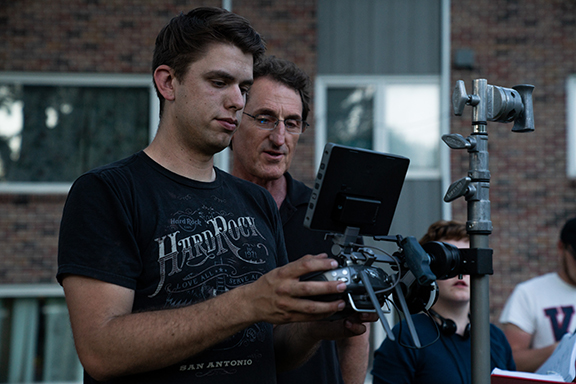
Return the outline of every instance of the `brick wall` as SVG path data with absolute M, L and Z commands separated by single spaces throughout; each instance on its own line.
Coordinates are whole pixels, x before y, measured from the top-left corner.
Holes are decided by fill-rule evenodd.
M 316 24 L 316 0 L 292 0 L 288 1 L 272 0 L 253 1 L 247 0 L 234 0 L 233 5 L 233 11 L 249 19 L 256 30 L 262 34 L 267 44 L 267 54 L 291 60 L 308 74 L 313 81 L 316 71 L 316 43 L 317 39 Z M 300 136 L 298 147 L 291 169 L 291 173 L 295 178 L 312 185 L 316 172 L 316 167 L 314 163 L 314 110 L 312 104 L 312 109 L 308 119 L 311 126 L 305 133 Z M 312 101 L 314 96 L 312 92 Z
M 56 262 L 58 231 L 62 208 L 65 200 L 65 195 L 0 195 L 0 284 L 25 284 L 53 282 L 56 271 Z
M 475 53 L 475 67 L 471 70 L 452 69 L 452 86 L 459 78 L 465 81 L 468 93 L 472 92 L 472 79 L 485 78 L 490 84 L 508 87 L 525 83 L 535 85 L 534 96 L 535 131 L 531 133 L 511 133 L 512 124 L 488 123 L 491 182 L 490 188 L 491 214 L 494 229 L 489 244 L 494 250 L 494 274 L 491 278 L 491 313 L 493 321 L 498 317 L 505 301 L 516 283 L 557 268 L 558 253 L 556 247 L 560 229 L 567 218 L 576 216 L 576 183 L 566 178 L 566 142 L 565 83 L 569 75 L 576 73 L 576 3 L 569 0 L 481 0 L 472 2 L 452 1 L 452 52 L 458 49 L 472 49 Z M 451 151 L 453 181 L 464 176 L 468 168 L 468 155 L 466 151 Z M 471 133 L 471 108 L 467 107 L 463 117 L 452 117 L 451 130 L 466 136 Z M 453 206 L 454 218 L 466 221 L 466 203 L 461 199 Z

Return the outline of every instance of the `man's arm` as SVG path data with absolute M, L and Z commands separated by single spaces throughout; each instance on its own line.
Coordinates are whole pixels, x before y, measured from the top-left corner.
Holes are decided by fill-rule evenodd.
M 369 330 L 370 324 L 367 324 L 367 329 L 365 333 L 361 335 L 344 339 L 337 341 L 337 344 L 340 366 L 343 378 L 345 384 L 363 384 L 366 378 L 369 356 L 369 338 L 370 334 Z
M 301 299 L 302 296 L 341 293 L 347 286 L 339 282 L 300 282 L 299 276 L 311 272 L 337 268 L 337 263 L 324 255 L 307 256 L 297 261 L 271 271 L 252 283 L 236 288 L 209 300 L 186 307 L 137 313 L 131 313 L 134 296 L 133 290 L 85 277 L 70 275 L 63 278 L 63 284 L 76 346 L 81 361 L 87 372 L 97 380 L 103 381 L 117 376 L 149 371 L 174 364 L 198 353 L 254 323 L 262 321 L 279 324 L 297 321 L 312 321 L 321 319 L 343 308 L 344 301 L 322 302 Z
M 322 340 L 346 340 L 350 338 L 358 338 L 367 335 L 369 325 L 364 322 L 371 322 L 376 320 L 376 315 L 365 313 L 360 313 L 345 319 L 336 321 L 320 321 L 286 324 L 275 327 L 274 332 L 274 343 L 277 371 L 282 372 L 297 368 L 311 357 L 317 350 Z
M 558 343 L 553 344 L 547 347 L 536 349 L 531 349 L 530 347 L 532 335 L 524 331 L 516 325 L 509 323 L 503 325 L 504 333 L 511 347 L 515 363 L 518 371 L 535 372 L 550 356 L 552 354 Z

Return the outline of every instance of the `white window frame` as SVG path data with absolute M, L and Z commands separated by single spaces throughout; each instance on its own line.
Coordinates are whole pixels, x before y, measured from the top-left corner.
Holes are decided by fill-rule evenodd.
M 0 84 L 9 84 L 61 86 L 90 87 L 98 86 L 107 87 L 148 87 L 150 91 L 150 119 L 149 134 L 150 140 L 154 137 L 159 123 L 159 101 L 153 83 L 152 76 L 143 74 L 122 74 L 70 73 L 25 72 L 0 72 Z M 0 193 L 16 194 L 20 193 L 33 194 L 67 194 L 72 184 L 73 183 L 59 182 L 0 182 Z
M 385 101 L 384 91 L 386 86 L 400 84 L 431 84 L 438 85 L 441 92 L 441 76 L 437 75 L 407 76 L 350 75 L 317 75 L 315 82 L 315 99 L 314 103 L 315 109 L 315 163 L 317 168 L 320 163 L 324 147 L 326 143 L 327 131 L 326 121 L 327 91 L 328 87 L 342 87 L 365 86 L 372 85 L 376 87 L 376 90 L 374 102 L 376 107 L 373 116 L 374 119 L 373 126 L 377 127 L 376 121 L 384 121 L 384 110 L 383 106 Z M 439 165 L 437 169 L 423 170 L 409 170 L 406 177 L 408 179 L 441 179 L 442 160 L 439 158 Z M 388 147 L 386 139 L 385 131 L 376 129 L 373 132 L 374 150 L 386 152 Z M 422 100 L 415 100 L 415 108 L 419 107 L 417 103 L 426 102 Z M 442 133 L 442 122 L 439 120 L 440 128 L 440 136 Z
M 567 178 L 576 179 L 576 74 L 568 77 L 566 85 L 566 112 L 567 130 L 566 145 L 567 143 L 566 152 L 566 166 Z
M 45 284 L 0 284 L 0 299 L 27 299 L 50 298 L 63 298 L 65 297 L 63 288 L 57 284 L 43 283 Z M 81 380 L 77 382 L 73 381 L 66 381 L 68 382 L 59 383 L 43 382 L 43 384 L 80 384 Z M 77 368 L 80 370 L 79 375 L 81 375 L 82 367 L 80 366 Z
M 44 297 L 49 298 L 60 297 L 64 297 L 64 292 L 62 287 L 57 284 L 0 284 L 0 299 L 11 298 L 15 299 L 18 298 L 31 298 Z

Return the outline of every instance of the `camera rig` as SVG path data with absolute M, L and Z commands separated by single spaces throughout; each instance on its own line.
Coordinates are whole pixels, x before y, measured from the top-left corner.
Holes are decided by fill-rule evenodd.
M 421 344 L 410 315 L 430 308 L 437 299 L 436 279 L 443 279 L 465 274 L 492 273 L 491 250 L 472 249 L 462 250 L 446 243 L 432 242 L 421 246 L 414 237 L 386 236 L 390 226 L 408 167 L 409 160 L 399 156 L 328 143 L 325 148 L 323 157 L 304 223 L 308 228 L 326 231 L 333 244 L 332 254 L 339 264 L 338 269 L 305 275 L 302 280 L 341 281 L 346 283 L 347 289 L 341 294 L 311 297 L 316 300 L 330 301 L 342 299 L 346 302 L 346 308 L 329 319 L 345 318 L 355 312 L 376 312 L 389 338 L 395 340 L 381 307 L 392 304 L 404 313 L 415 347 L 420 348 Z M 373 251 L 379 248 L 363 245 L 360 236 L 371 236 L 378 241 L 395 242 L 399 249 L 392 254 Z
M 395 339 L 381 311 L 391 294 L 403 311 L 416 347 L 420 345 L 417 334 L 409 314 L 431 306 L 435 299 L 435 280 L 463 274 L 471 274 L 471 302 L 472 384 L 486 384 L 490 382 L 489 284 L 488 275 L 492 274 L 492 251 L 488 246 L 488 237 L 492 231 L 490 215 L 487 122 L 514 123 L 512 132 L 530 132 L 535 130 L 532 97 L 534 86 L 525 84 L 511 88 L 489 85 L 485 79 L 474 79 L 472 94 L 467 94 L 463 81 L 458 80 L 452 98 L 453 114 L 460 116 L 467 105 L 472 107 L 472 134 L 466 138 L 456 133 L 443 135 L 442 139 L 451 149 L 466 149 L 470 155 L 468 175 L 453 183 L 444 196 L 444 202 L 450 202 L 462 196 L 468 202 L 466 229 L 470 237 L 470 249 L 457 249 L 445 243 L 434 242 L 421 245 L 412 237 L 387 236 L 392 218 L 408 164 L 397 156 L 389 155 L 381 157 L 394 165 L 398 172 L 381 174 L 376 171 L 381 165 L 362 160 L 350 162 L 349 158 L 332 166 L 337 175 L 328 173 L 328 161 L 335 145 L 330 143 L 326 146 L 304 223 L 307 228 L 327 231 L 338 249 L 333 252 L 341 268 L 306 277 L 306 279 L 346 281 L 349 287 L 343 295 L 349 306 L 343 311 L 377 311 L 388 337 Z M 373 235 L 375 240 L 395 241 L 400 250 L 391 255 L 377 255 L 369 248 L 357 243 L 356 239 L 362 235 Z M 348 148 L 348 152 L 361 154 L 370 151 Z M 391 272 L 375 266 L 377 262 L 386 264 Z M 321 188 L 329 178 L 329 186 Z M 315 213 L 318 206 L 325 208 Z M 390 164 L 383 164 L 387 171 Z
M 435 283 L 436 279 L 445 279 L 464 274 L 492 274 L 492 251 L 488 249 L 459 249 L 450 244 L 435 241 L 420 245 L 414 237 L 390 236 L 374 236 L 374 240 L 395 242 L 399 249 L 391 255 L 384 252 L 378 255 L 372 248 L 356 242 L 360 232 L 359 227 L 347 227 L 344 234 L 326 234 L 334 242 L 333 253 L 340 266 L 337 269 L 309 275 L 304 279 L 320 281 L 341 281 L 347 284 L 347 290 L 340 294 L 311 297 L 311 299 L 330 301 L 342 299 L 346 302 L 346 308 L 328 319 L 334 320 L 346 317 L 356 312 L 376 312 L 387 335 L 391 340 L 396 340 L 382 310 L 391 303 L 406 315 L 406 322 L 416 348 L 422 347 L 417 331 L 409 315 L 427 310 L 437 301 L 437 287 Z

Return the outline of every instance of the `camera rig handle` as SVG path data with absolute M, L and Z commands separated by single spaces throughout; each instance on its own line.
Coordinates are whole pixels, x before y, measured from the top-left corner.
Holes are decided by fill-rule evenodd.
M 431 284 L 436 280 L 436 276 L 432 272 L 430 268 L 430 258 L 415 238 L 411 236 L 409 236 L 400 241 L 400 246 L 404 249 L 406 261 L 409 269 L 414 275 L 417 281 L 417 283 L 423 286 Z
M 403 261 L 388 255 L 375 255 L 370 249 L 359 246 L 356 242 L 360 233 L 360 228 L 347 226 L 343 234 L 331 233 L 326 235 L 332 239 L 334 245 L 332 251 L 342 267 L 359 264 L 361 267 L 357 276 L 352 279 L 360 279 L 372 304 L 372 310 L 364 310 L 356 308 L 354 296 L 348 293 L 348 301 L 356 312 L 376 312 L 388 338 L 394 342 L 395 337 L 385 317 L 376 293 L 372 285 L 370 275 L 376 272 L 369 267 L 376 261 L 386 263 L 406 263 L 410 276 L 398 274 L 398 279 L 410 279 L 420 285 L 431 285 L 436 279 L 430 268 L 430 257 L 414 237 L 403 238 L 399 235 L 395 236 L 374 236 L 375 240 L 395 241 L 399 247 L 403 248 Z M 398 300 L 402 312 L 406 314 L 406 322 L 416 349 L 422 347 L 416 328 L 410 315 L 410 311 L 401 285 L 401 281 L 397 281 L 393 286 L 395 296 Z

